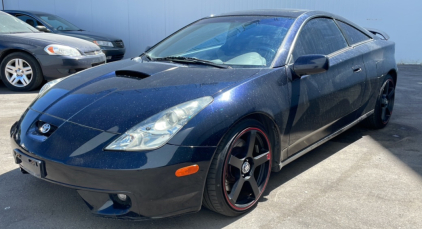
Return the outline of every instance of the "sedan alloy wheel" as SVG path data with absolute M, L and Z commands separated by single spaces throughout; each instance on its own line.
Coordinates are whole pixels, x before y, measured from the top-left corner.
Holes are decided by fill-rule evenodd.
M 9 82 L 11 84 L 16 87 L 24 87 L 28 85 L 31 81 L 33 77 L 33 71 L 31 66 L 29 63 L 22 59 L 17 58 L 11 60 L 6 64 L 5 73 L 6 78 Z

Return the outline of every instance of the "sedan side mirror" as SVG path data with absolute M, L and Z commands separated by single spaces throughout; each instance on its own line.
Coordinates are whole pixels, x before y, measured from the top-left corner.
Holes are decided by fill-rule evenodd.
M 37 29 L 42 32 L 50 32 L 50 30 L 44 26 L 40 25 L 39 25 L 35 27 L 37 28 L 35 29 Z
M 329 68 L 329 60 L 327 56 L 323 55 L 303 55 L 305 56 L 300 56 L 295 62 L 293 68 L 294 72 L 300 77 L 304 75 L 309 75 L 321 73 L 326 72 Z

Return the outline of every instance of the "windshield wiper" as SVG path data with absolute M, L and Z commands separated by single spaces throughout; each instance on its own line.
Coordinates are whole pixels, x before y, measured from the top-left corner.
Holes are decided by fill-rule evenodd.
M 190 57 L 174 56 L 168 56 L 170 57 L 155 58 L 152 60 L 157 61 L 168 61 L 184 63 L 188 63 L 201 64 L 215 67 L 220 68 L 222 68 L 227 69 L 232 67 L 226 65 L 220 64 L 215 63 L 211 61 L 194 58 Z

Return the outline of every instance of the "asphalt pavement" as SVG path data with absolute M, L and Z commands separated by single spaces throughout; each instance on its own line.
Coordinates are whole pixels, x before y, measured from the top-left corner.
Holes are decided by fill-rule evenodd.
M 422 228 L 422 69 L 422 65 L 401 65 L 399 75 L 394 113 L 388 126 L 382 130 L 369 130 L 359 125 L 354 127 L 288 165 L 278 173 L 272 173 L 266 192 L 259 202 L 257 207 L 247 214 L 233 218 L 223 216 L 203 208 L 200 212 L 171 218 L 151 220 L 138 222 L 107 219 L 93 216 L 83 201 L 74 190 L 49 183 L 31 176 L 21 174 L 11 155 L 12 149 L 9 143 L 9 129 L 36 96 L 38 92 L 24 93 L 10 92 L 0 81 L 0 228 L 196 228 L 376 228 Z

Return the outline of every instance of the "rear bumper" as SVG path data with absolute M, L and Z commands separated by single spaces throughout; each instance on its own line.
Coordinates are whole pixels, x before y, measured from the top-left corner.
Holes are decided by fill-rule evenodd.
M 64 77 L 82 70 L 102 64 L 106 63 L 106 59 L 105 55 L 102 54 L 98 55 L 77 57 L 60 56 L 50 55 L 37 55 L 37 58 L 41 66 L 43 73 L 45 79 L 49 81 L 55 79 Z

